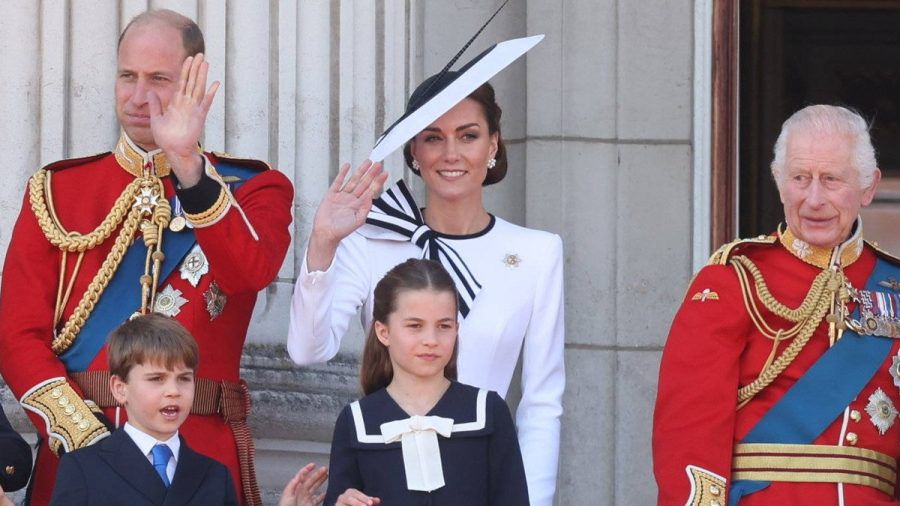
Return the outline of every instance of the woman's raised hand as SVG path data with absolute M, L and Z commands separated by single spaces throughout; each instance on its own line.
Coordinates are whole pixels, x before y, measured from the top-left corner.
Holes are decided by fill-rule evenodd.
M 381 164 L 365 160 L 348 180 L 346 179 L 350 169 L 349 163 L 342 165 L 337 176 L 319 205 L 314 218 L 312 231 L 309 242 L 307 260 L 307 267 L 310 272 L 326 270 L 330 265 L 340 241 L 364 224 L 374 198 L 380 192 L 388 174 L 383 171 Z

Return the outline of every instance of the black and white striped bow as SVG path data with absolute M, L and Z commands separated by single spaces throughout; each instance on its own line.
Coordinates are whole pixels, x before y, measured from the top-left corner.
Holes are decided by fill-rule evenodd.
M 422 258 L 439 261 L 453 278 L 459 297 L 459 311 L 463 318 L 467 316 L 481 287 L 457 251 L 424 223 L 424 219 L 420 210 L 402 179 L 375 200 L 366 220 L 368 225 L 396 233 L 391 235 L 366 233 L 365 226 L 359 231 L 365 235 L 373 238 L 403 240 L 410 241 L 422 249 Z

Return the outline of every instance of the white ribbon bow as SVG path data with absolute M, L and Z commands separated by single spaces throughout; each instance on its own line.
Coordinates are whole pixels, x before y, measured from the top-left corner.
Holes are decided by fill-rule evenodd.
M 386 444 L 400 441 L 408 490 L 431 492 L 445 485 L 437 436 L 450 437 L 454 423 L 453 419 L 435 416 L 421 416 L 415 415 L 407 419 L 388 422 L 381 425 L 381 431 Z

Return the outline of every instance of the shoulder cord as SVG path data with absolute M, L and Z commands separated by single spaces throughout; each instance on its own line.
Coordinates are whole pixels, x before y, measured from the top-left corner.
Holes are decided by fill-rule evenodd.
M 145 273 L 141 278 L 142 288 L 141 312 L 146 313 L 155 297 L 159 266 L 164 258 L 161 248 L 162 227 L 167 226 L 171 212 L 161 180 L 157 176 L 147 175 L 136 179 L 125 188 L 102 223 L 87 235 L 66 231 L 59 221 L 54 208 L 50 184 L 51 172 L 41 169 L 29 180 L 29 199 L 32 210 L 42 231 L 49 242 L 60 249 L 62 253 L 60 277 L 55 312 L 55 331 L 60 320 L 80 268 L 84 252 L 94 248 L 110 237 L 115 229 L 122 225 L 111 250 L 62 329 L 55 333 L 52 344 L 53 351 L 58 354 L 65 352 L 71 345 L 93 310 L 99 298 L 119 266 L 139 227 L 144 234 L 144 240 L 148 250 Z M 68 252 L 78 252 L 79 256 L 64 295 L 62 289 Z M 142 194 L 155 197 L 149 209 L 139 201 Z M 150 218 L 141 222 L 145 216 Z
M 751 260 L 744 256 L 736 256 L 728 262 L 734 267 L 740 282 L 744 304 L 756 328 L 766 337 L 773 340 L 773 348 L 771 353 L 757 378 L 749 384 L 738 389 L 738 409 L 742 408 L 757 394 L 772 383 L 793 361 L 807 343 L 822 320 L 832 308 L 836 293 L 843 285 L 843 276 L 840 272 L 824 270 L 815 278 L 804 300 L 798 308 L 792 309 L 776 300 L 769 290 L 759 269 Z M 748 275 L 753 277 L 755 291 L 759 300 L 767 310 L 779 317 L 797 324 L 789 329 L 773 330 L 764 319 L 751 290 Z M 790 345 L 775 359 L 778 342 L 793 339 Z

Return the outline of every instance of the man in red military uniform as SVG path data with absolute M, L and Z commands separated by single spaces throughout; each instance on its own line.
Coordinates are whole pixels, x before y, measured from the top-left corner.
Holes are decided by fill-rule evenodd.
M 203 57 L 203 39 L 197 24 L 173 11 L 150 11 L 135 18 L 120 36 L 116 82 L 116 114 L 124 132 L 112 153 L 54 163 L 33 175 L 7 252 L 0 302 L 0 372 L 35 424 L 41 439 L 31 493 L 31 505 L 49 502 L 59 455 L 96 442 L 109 435 L 109 425 L 126 423 L 125 411 L 117 408 L 109 392 L 105 344 L 106 334 L 132 314 L 153 311 L 174 317 L 190 330 L 201 347 L 193 412 L 180 431 L 193 449 L 227 464 L 245 504 L 260 504 L 253 467 L 253 446 L 246 420 L 250 408 L 248 391 L 238 375 L 242 348 L 257 293 L 275 278 L 288 249 L 293 190 L 288 178 L 258 161 L 233 159 L 200 151 L 197 144 L 218 83 L 206 89 L 207 63 Z
M 900 282 L 900 262 L 864 241 L 859 209 L 872 201 L 880 176 L 864 119 L 842 107 L 817 105 L 800 110 L 785 122 L 777 143 L 772 168 L 787 220 L 773 235 L 731 243 L 719 249 L 692 282 L 676 316 L 663 353 L 653 431 L 653 455 L 660 505 L 735 505 L 828 504 L 864 505 L 897 504 L 896 460 L 900 452 L 900 424 L 897 419 L 900 402 Z

